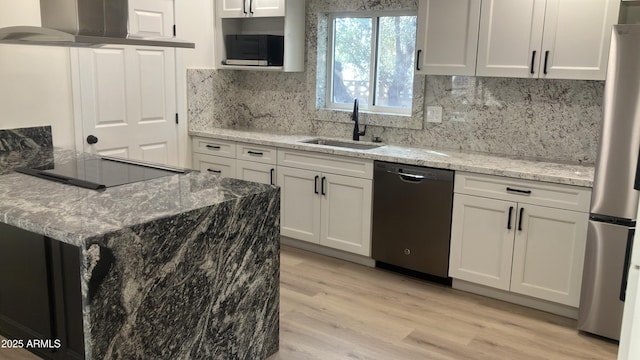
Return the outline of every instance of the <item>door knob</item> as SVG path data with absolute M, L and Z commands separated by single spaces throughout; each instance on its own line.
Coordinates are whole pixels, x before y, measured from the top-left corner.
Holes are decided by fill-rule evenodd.
M 86 139 L 87 143 L 91 145 L 92 145 L 98 142 L 98 138 L 97 137 L 93 135 L 89 135 Z

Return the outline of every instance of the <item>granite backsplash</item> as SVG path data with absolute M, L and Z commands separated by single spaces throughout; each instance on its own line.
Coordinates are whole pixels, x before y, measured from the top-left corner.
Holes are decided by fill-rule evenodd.
M 364 141 L 378 135 L 386 143 L 398 145 L 481 152 L 500 155 L 590 164 L 595 162 L 602 115 L 604 81 L 591 81 L 441 76 L 416 76 L 413 87 L 422 86 L 424 90 L 413 95 L 424 99 L 424 106 L 442 106 L 442 123 L 426 123 L 423 118 L 422 109 L 413 109 L 413 116 L 419 116 L 422 127 L 418 130 L 386 126 L 368 126 Z M 306 71 L 301 73 L 191 69 L 187 70 L 189 127 L 191 131 L 209 131 L 214 128 L 228 128 L 346 138 L 350 138 L 352 131 L 349 112 L 336 111 L 332 116 L 321 116 L 317 108 L 316 87 L 318 56 L 319 31 L 318 22 L 326 12 L 343 11 L 401 9 L 415 9 L 415 1 L 385 1 L 363 0 L 355 2 L 340 0 L 307 0 Z M 389 121 L 398 123 L 398 116 L 389 116 Z M 367 124 L 367 114 L 363 114 L 362 123 Z

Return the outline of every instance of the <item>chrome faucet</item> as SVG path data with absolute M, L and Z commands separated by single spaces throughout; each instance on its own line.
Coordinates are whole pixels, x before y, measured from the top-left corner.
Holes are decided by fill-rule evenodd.
M 354 106 L 352 116 L 352 120 L 354 121 L 353 138 L 354 141 L 359 141 L 360 136 L 364 136 L 366 131 L 366 126 L 365 124 L 364 129 L 361 133 L 359 129 L 358 113 L 359 111 L 358 100 L 356 97 L 354 100 Z

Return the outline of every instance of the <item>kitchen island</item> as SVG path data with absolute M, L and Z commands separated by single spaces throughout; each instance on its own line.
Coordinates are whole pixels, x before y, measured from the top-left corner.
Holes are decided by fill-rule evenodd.
M 8 171 L 7 164 L 15 166 L 19 157 L 5 154 L 10 160 L 1 161 L 0 178 L 0 226 L 39 236 L 48 241 L 72 246 L 79 257 L 77 272 L 80 312 L 84 359 L 187 359 L 266 358 L 278 350 L 279 310 L 279 188 L 196 172 L 162 177 L 96 191 L 62 184 Z M 38 163 L 38 155 L 46 161 L 64 161 L 77 155 L 69 152 L 46 151 L 29 155 L 30 163 Z M 55 340 L 65 336 L 54 333 L 48 347 L 55 348 Z

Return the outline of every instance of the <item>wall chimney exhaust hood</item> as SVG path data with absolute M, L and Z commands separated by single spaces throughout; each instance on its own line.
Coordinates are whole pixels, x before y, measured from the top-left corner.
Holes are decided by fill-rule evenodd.
M 150 38 L 133 36 L 128 34 L 128 0 L 40 0 L 40 7 L 42 27 L 30 26 L 17 26 L 0 28 L 0 43 L 31 45 L 41 45 L 75 47 L 97 47 L 111 44 L 120 45 L 134 45 L 185 48 L 194 48 L 195 44 L 172 38 Z

